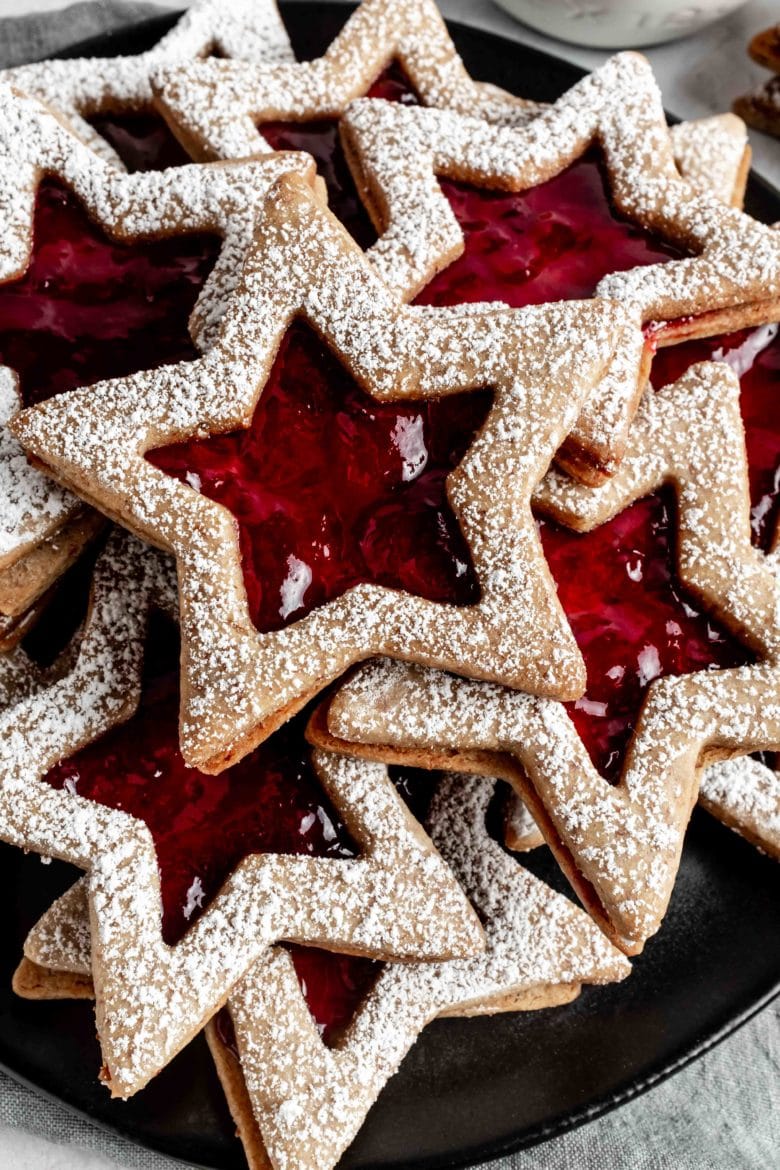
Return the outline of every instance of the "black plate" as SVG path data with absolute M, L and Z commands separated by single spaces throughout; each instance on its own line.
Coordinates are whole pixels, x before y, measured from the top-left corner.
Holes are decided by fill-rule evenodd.
M 663 929 L 636 962 L 633 977 L 617 987 L 588 990 L 571 1006 L 534 1014 L 435 1023 L 423 1035 L 381 1097 L 342 1166 L 357 1170 L 425 1170 L 464 1166 L 539 1142 L 595 1117 L 649 1088 L 699 1055 L 748 1019 L 780 990 L 780 868 L 699 811 L 689 832 L 678 882 Z M 31 1004 L 13 997 L 9 983 L 28 929 L 76 873 L 60 862 L 47 866 L 4 845 L 0 849 L 0 887 L 6 891 L 5 945 L 0 956 L 0 1061 L 9 1072 L 106 1127 L 160 1151 L 206 1167 L 232 1170 L 245 1165 L 203 1040 L 196 1041 L 142 1093 L 128 1103 L 112 1102 L 96 1080 L 99 1056 L 89 1004 Z M 539 100 L 553 100 L 582 74 L 575 66 L 490 34 L 452 25 L 453 38 L 472 74 Z M 284 15 L 301 56 L 318 55 L 344 21 L 345 9 L 337 4 L 287 5 Z M 89 53 L 138 52 L 150 46 L 173 21 L 166 17 L 90 43 Z M 780 197 L 766 182 L 752 176 L 747 201 L 752 213 L 769 222 L 780 217 Z M 559 889 L 566 889 L 556 864 L 540 850 L 531 861 L 535 871 Z

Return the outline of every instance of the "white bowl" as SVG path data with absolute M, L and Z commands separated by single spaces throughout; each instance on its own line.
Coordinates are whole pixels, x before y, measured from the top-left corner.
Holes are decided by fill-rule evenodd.
M 676 0 L 555 0 L 496 0 L 510 15 L 542 33 L 579 45 L 597 48 L 616 48 L 637 47 L 672 40 L 692 33 L 742 7 L 747 0 L 698 0 L 694 3 L 680 3 Z

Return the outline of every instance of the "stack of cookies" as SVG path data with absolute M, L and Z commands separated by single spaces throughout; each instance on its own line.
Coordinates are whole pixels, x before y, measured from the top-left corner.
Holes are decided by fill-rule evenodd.
M 780 748 L 780 611 L 775 536 L 780 450 L 780 234 L 741 212 L 748 160 L 744 125 L 732 114 L 669 128 L 648 62 L 624 52 L 546 107 L 470 78 L 432 0 L 364 0 L 320 59 L 297 62 L 272 0 L 202 0 L 143 56 L 42 62 L 0 76 L 0 615 L 0 838 L 86 871 L 31 930 L 14 982 L 20 996 L 94 996 L 105 1084 L 116 1097 L 135 1095 L 204 1027 L 251 1167 L 329 1170 L 353 1140 L 381 1089 L 432 1018 L 530 1010 L 570 1002 L 584 985 L 621 980 L 665 916 L 695 802 L 765 851 L 780 856 L 780 785 L 769 754 Z M 581 905 L 531 875 L 520 854 L 545 844 Z

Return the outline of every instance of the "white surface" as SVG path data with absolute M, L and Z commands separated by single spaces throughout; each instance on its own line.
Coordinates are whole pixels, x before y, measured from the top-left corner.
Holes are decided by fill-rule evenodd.
M 58 1146 L 39 1137 L 16 1130 L 0 1130 L 0 1162 L 5 1170 L 117 1170 L 117 1164 L 109 1161 L 99 1155 L 84 1150 Z
M 735 14 L 692 37 L 647 51 L 662 88 L 667 109 L 681 117 L 695 117 L 728 109 L 733 98 L 767 75 L 747 59 L 744 48 L 751 35 L 777 20 L 780 15 L 778 1 L 754 0 Z M 0 1170 L 116 1170 L 117 1163 L 84 1148 L 58 1146 L 38 1136 L 13 1129 L 0 1129 Z M 546 37 L 520 25 L 486 0 L 440 0 L 445 15 L 548 50 L 592 69 L 610 54 L 603 51 L 580 49 Z M 643 1099 L 669 1119 L 678 1117 L 681 1099 L 703 1093 L 701 1083 L 692 1081 L 693 1067 Z M 756 168 L 780 187 L 780 143 L 757 133 L 751 135 Z M 0 0 L 0 17 L 61 8 L 62 0 Z M 706 1059 L 706 1085 L 712 1080 L 714 1089 L 730 1074 L 729 1050 L 737 1037 Z M 776 1017 L 766 1013 L 746 1030 L 758 1036 L 766 1029 L 777 1040 Z M 636 1166 L 649 1166 L 643 1155 L 651 1156 L 653 1169 L 672 1166 L 659 1151 L 657 1162 L 649 1149 L 637 1150 Z M 643 1108 L 642 1100 L 621 1109 L 621 1118 L 630 1126 Z M 537 1165 L 545 1146 L 512 1160 L 513 1165 Z M 129 1150 L 121 1164 L 139 1166 L 143 1153 Z M 724 1165 L 705 1154 L 700 1169 Z M 588 1170 L 594 1163 L 588 1160 L 588 1165 L 576 1161 L 580 1170 Z M 633 1166 L 610 1166 L 609 1170 L 633 1170 Z M 576 1134 L 561 1140 L 576 1145 Z M 764 1101 L 763 1107 L 771 1116 L 773 1105 Z M 737 1093 L 742 1079 L 738 1077 L 732 1092 Z
M 651 45 L 698 32 L 711 22 L 724 17 L 745 3 L 745 0 L 700 0 L 696 3 L 681 5 L 678 0 L 603 0 L 598 6 L 587 0 L 495 0 L 512 15 L 540 32 L 582 45 L 602 48 Z

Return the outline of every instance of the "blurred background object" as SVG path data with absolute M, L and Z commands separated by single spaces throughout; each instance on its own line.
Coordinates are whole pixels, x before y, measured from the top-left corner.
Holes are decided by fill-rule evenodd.
M 514 17 L 540 32 L 579 45 L 600 48 L 629 48 L 661 43 L 689 35 L 743 6 L 747 0 L 702 0 L 688 4 L 672 0 L 543 0 L 495 0 L 498 4 Z

